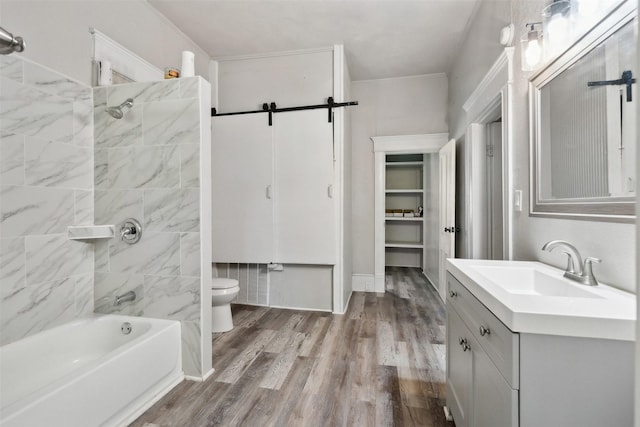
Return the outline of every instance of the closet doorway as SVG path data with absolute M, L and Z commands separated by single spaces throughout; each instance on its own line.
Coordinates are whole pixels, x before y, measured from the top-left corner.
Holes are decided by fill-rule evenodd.
M 439 212 L 439 151 L 447 142 L 449 134 L 433 134 L 372 137 L 375 159 L 375 251 L 375 273 L 374 288 L 375 292 L 385 292 L 385 266 L 395 266 L 418 267 L 438 291 L 440 269 L 439 238 L 440 219 Z

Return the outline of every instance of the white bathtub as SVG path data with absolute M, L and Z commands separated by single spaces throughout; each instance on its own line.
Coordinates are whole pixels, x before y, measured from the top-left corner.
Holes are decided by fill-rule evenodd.
M 28 337 L 0 348 L 0 427 L 76 426 L 81 427 L 127 425 L 184 378 L 181 365 L 180 323 L 173 321 L 114 315 L 97 315 L 92 318 L 74 321 Z M 128 335 L 122 334 L 121 325 L 127 321 L 133 327 Z

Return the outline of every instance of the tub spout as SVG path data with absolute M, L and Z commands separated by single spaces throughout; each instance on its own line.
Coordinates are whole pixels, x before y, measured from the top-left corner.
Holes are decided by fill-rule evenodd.
M 114 306 L 118 306 L 125 302 L 132 301 L 136 300 L 136 295 L 134 291 L 130 291 L 126 293 L 115 297 Z

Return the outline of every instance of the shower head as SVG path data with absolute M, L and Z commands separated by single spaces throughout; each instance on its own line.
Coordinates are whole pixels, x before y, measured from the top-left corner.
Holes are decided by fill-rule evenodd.
M 134 99 L 130 98 L 118 106 L 108 107 L 106 110 L 106 112 L 116 119 L 119 119 L 123 118 L 124 114 L 123 109 L 125 107 L 131 108 L 133 105 L 133 100 Z

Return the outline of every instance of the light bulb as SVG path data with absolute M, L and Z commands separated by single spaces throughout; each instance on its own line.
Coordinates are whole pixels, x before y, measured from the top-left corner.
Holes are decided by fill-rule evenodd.
M 548 24 L 548 34 L 550 42 L 557 45 L 559 47 L 564 45 L 568 41 L 569 31 L 569 24 L 568 20 L 562 14 L 558 13 L 552 16 Z
M 590 21 L 595 17 L 600 10 L 601 5 L 600 5 L 598 0 L 579 0 L 577 4 L 578 8 L 578 13 L 581 19 L 586 19 Z
M 538 64 L 541 54 L 541 48 L 537 38 L 529 41 L 527 46 L 525 55 L 526 59 L 526 62 L 529 67 L 533 67 Z

